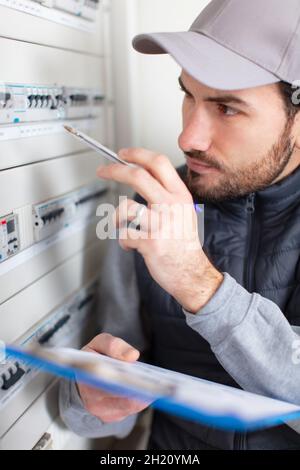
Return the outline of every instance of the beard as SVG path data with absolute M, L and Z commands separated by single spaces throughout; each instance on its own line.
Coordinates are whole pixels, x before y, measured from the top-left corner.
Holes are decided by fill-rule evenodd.
M 285 127 L 282 133 L 270 151 L 260 159 L 241 169 L 232 169 L 220 164 L 204 152 L 196 151 L 187 152 L 184 154 L 200 162 L 205 163 L 219 170 L 215 184 L 205 184 L 205 177 L 196 173 L 188 168 L 186 184 L 189 190 L 194 197 L 198 197 L 207 202 L 216 202 L 224 200 L 228 200 L 244 196 L 257 191 L 262 190 L 271 185 L 282 173 L 289 162 L 293 153 L 295 146 L 293 146 L 290 133 L 293 125 L 293 119 L 287 119 Z

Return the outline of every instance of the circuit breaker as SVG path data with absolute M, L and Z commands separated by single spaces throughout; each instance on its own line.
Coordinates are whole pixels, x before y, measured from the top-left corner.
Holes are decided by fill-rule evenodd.
M 82 88 L 71 88 L 60 86 L 49 85 L 21 84 L 2 84 L 0 87 L 0 124 L 14 124 L 22 122 L 33 122 L 48 121 L 66 119 L 76 119 L 86 117 L 96 117 L 98 114 L 98 107 L 101 106 L 104 96 L 100 90 L 94 90 Z
M 85 338 L 84 334 L 86 329 L 92 321 L 93 317 L 98 285 L 97 280 L 90 285 L 83 288 L 60 307 L 53 311 L 27 332 L 15 342 L 22 346 L 29 346 L 40 345 L 49 347 L 60 346 L 81 347 Z M 7 357 L 2 365 L 0 365 L 0 410 L 6 406 L 8 402 L 13 400 L 39 372 L 28 365 L 14 359 Z

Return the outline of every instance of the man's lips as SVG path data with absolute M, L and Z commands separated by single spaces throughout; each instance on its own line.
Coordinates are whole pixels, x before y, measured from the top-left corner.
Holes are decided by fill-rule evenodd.
M 187 165 L 189 168 L 191 170 L 197 173 L 202 174 L 214 171 L 218 171 L 217 169 L 204 163 L 198 161 L 198 160 L 187 157 Z

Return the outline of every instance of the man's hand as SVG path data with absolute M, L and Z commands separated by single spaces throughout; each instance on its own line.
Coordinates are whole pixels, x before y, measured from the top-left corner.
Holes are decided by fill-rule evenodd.
M 149 405 L 138 401 L 119 396 L 115 396 L 81 384 L 76 384 L 85 408 L 93 415 L 99 418 L 105 423 L 109 423 L 122 420 L 128 416 L 139 412 L 148 407 Z M 99 353 L 121 360 L 128 362 L 135 362 L 139 357 L 139 352 L 121 339 L 104 333 L 95 337 L 83 350 L 90 352 Z
M 195 313 L 206 304 L 222 283 L 223 275 L 214 268 L 203 251 L 199 238 L 197 218 L 192 196 L 167 157 L 144 149 L 124 149 L 119 152 L 119 156 L 125 160 L 139 166 L 133 167 L 117 164 L 99 167 L 97 171 L 98 176 L 104 179 L 110 179 L 130 186 L 148 202 L 147 207 L 142 213 L 140 221 L 140 232 L 132 227 L 127 228 L 127 222 L 133 220 L 140 205 L 131 199 L 124 200 L 117 209 L 115 215 L 115 222 L 120 231 L 120 246 L 126 250 L 136 249 L 143 257 L 150 273 L 154 280 L 165 290 L 169 293 L 188 311 Z

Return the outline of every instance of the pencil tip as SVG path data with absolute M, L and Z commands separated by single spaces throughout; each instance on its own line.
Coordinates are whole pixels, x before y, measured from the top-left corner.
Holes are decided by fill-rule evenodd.
M 65 130 L 66 130 L 71 133 L 74 134 L 76 134 L 75 130 L 71 127 L 67 125 L 64 125 Z

